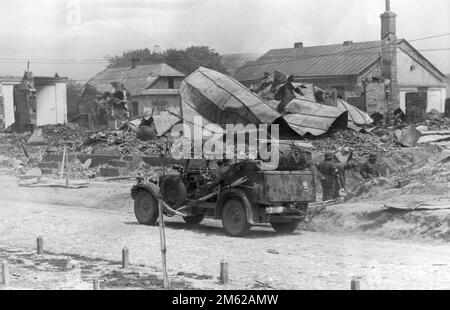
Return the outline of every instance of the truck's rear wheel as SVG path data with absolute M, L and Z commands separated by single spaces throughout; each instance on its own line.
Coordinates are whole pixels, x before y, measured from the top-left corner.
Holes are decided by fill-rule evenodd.
M 287 234 L 288 233 L 292 233 L 297 229 L 299 225 L 299 221 L 297 219 L 296 221 L 281 223 L 271 223 L 271 225 L 275 231 L 279 233 L 283 233 Z
M 195 215 L 197 216 L 183 217 L 183 219 L 187 224 L 192 225 L 197 225 L 201 223 L 204 219 L 204 215 Z
M 222 213 L 222 223 L 225 230 L 230 236 L 237 237 L 243 236 L 249 233 L 251 227 L 248 221 L 245 207 L 240 199 L 232 198 L 225 202 Z
M 157 220 L 159 215 L 158 202 L 156 198 L 146 190 L 141 190 L 138 194 L 135 199 L 134 204 L 134 210 L 136 218 L 140 224 L 149 225 L 154 225 Z

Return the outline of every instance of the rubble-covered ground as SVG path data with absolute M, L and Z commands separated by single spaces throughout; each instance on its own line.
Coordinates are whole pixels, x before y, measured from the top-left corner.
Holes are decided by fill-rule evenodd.
M 167 138 L 157 138 L 151 141 L 144 141 L 140 140 L 136 137 L 136 133 L 131 130 L 115 130 L 107 128 L 98 128 L 94 130 L 90 130 L 71 124 L 66 125 L 57 125 L 41 126 L 44 140 L 43 145 L 35 145 L 27 143 L 32 135 L 32 132 L 18 133 L 0 133 L 0 155 L 21 160 L 27 163 L 32 163 L 37 160 L 41 159 L 44 153 L 51 153 L 62 154 L 65 146 L 68 152 L 73 153 L 87 154 L 134 155 L 159 156 L 158 150 L 158 146 L 165 142 Z
M 444 225 L 439 226 L 440 231 L 426 228 L 437 224 L 431 221 L 430 217 L 424 216 L 422 226 L 419 213 L 413 217 L 422 227 L 411 226 L 408 233 L 398 233 L 393 227 L 388 233 L 377 228 L 387 225 L 387 221 L 383 220 L 385 213 L 377 212 L 386 204 L 405 206 L 425 202 L 447 201 L 449 197 L 450 165 L 448 160 L 438 161 L 445 150 L 441 147 L 430 144 L 425 144 L 414 147 L 402 147 L 393 136 L 392 131 L 378 128 L 370 133 L 362 133 L 351 130 L 334 131 L 318 138 L 304 139 L 314 145 L 314 152 L 321 154 L 326 151 L 336 151 L 341 147 L 347 147 L 353 150 L 353 159 L 357 168 L 346 171 L 347 185 L 350 195 L 343 205 L 327 207 L 328 216 L 337 219 L 332 226 L 318 217 L 316 222 L 321 224 L 310 229 L 330 230 L 334 224 L 340 228 L 352 230 L 360 226 L 359 230 L 370 234 L 377 229 L 377 234 L 396 238 L 428 237 L 448 240 Z M 136 138 L 136 133 L 132 131 L 101 129 L 91 131 L 70 125 L 43 126 L 43 136 L 46 143 L 38 146 L 27 144 L 32 133 L 14 134 L 0 134 L 0 174 L 13 175 L 21 175 L 37 165 L 45 153 L 62 153 L 65 145 L 71 153 L 90 154 L 124 154 L 159 156 L 160 147 L 167 139 L 161 138 L 150 141 L 142 141 Z M 357 167 L 364 162 L 371 153 L 378 154 L 380 165 L 386 172 L 383 182 L 361 189 L 362 178 Z M 71 178 L 87 180 L 96 178 L 98 182 L 99 168 L 108 167 L 108 163 L 97 167 L 87 167 L 76 158 L 69 163 L 69 170 Z M 142 172 L 152 175 L 160 170 L 141 163 L 135 170 L 130 172 L 130 178 Z M 92 205 L 108 199 L 106 192 L 95 191 L 85 196 L 92 198 Z M 37 188 L 35 195 L 53 195 Z M 128 189 L 121 194 L 123 200 L 128 199 Z M 317 185 L 317 197 L 320 202 L 321 186 Z M 437 214 L 446 214 L 446 211 L 431 211 Z M 438 220 L 446 222 L 447 214 Z M 400 221 L 407 216 L 398 216 Z M 397 223 L 400 231 L 402 226 Z M 110 182 L 110 188 L 115 187 Z M 429 129 L 442 129 L 433 127 Z M 86 189 L 87 193 L 92 189 Z

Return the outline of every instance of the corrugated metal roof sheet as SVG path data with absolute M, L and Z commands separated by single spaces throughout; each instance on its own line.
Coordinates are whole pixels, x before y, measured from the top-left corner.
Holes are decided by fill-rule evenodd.
M 248 64 L 239 69 L 235 75 L 236 79 L 243 82 L 256 80 L 261 78 L 265 72 L 273 73 L 274 71 L 278 71 L 286 75 L 292 75 L 302 77 L 335 76 L 341 76 L 358 75 L 365 69 L 379 59 L 379 54 L 381 51 L 381 41 L 366 42 L 356 43 L 346 46 L 342 44 L 298 48 L 274 49 L 269 51 L 256 61 Z
M 315 136 L 319 136 L 325 134 L 336 121 L 340 120 L 341 126 L 346 127 L 348 120 L 348 113 L 340 108 L 329 106 L 303 99 L 297 99 L 292 100 L 286 107 L 286 112 L 290 113 L 285 115 L 282 118 L 289 124 L 289 126 L 301 136 L 303 136 L 309 133 Z
M 181 96 L 183 107 L 183 116 L 186 120 L 190 114 L 186 114 L 186 111 L 193 110 L 203 116 L 212 123 L 217 124 L 224 128 L 229 124 L 270 124 L 280 117 L 279 113 L 272 109 L 266 102 L 237 81 L 231 77 L 210 69 L 200 67 L 185 79 L 181 85 Z M 193 122 L 192 118 L 187 120 Z
M 160 63 L 158 64 L 154 64 L 138 66 L 134 68 L 129 67 L 125 68 L 109 68 L 103 71 L 93 78 L 88 83 L 96 88 L 98 91 L 103 92 L 111 91 L 112 87 L 111 82 L 118 82 L 124 85 L 128 92 L 133 96 L 141 94 L 141 92 L 149 87 L 160 77 L 184 77 L 184 74 L 164 63 Z
M 157 132 L 158 136 L 162 136 L 163 135 L 173 128 L 174 125 L 181 122 L 182 120 L 180 116 L 174 114 L 167 111 L 165 111 L 158 115 L 153 116 L 154 122 Z

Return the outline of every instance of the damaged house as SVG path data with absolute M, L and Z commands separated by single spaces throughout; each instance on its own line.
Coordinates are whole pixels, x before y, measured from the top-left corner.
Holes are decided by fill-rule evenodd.
M 67 78 L 59 77 L 56 73 L 55 77 L 33 76 L 32 72 L 26 71 L 23 77 L 11 76 L 0 76 L 0 130 L 4 130 L 11 126 L 15 130 L 24 130 L 31 129 L 38 126 L 57 124 L 63 124 L 67 122 Z
M 386 12 L 381 15 L 381 41 L 355 43 L 349 40 L 342 44 L 306 47 L 301 42 L 295 43 L 293 48 L 277 49 L 271 50 L 255 61 L 245 65 L 236 72 L 235 78 L 248 87 L 259 82 L 263 76 L 265 72 L 272 74 L 276 71 L 288 76 L 293 76 L 293 81 L 301 83 L 311 83 L 323 89 L 335 89 L 339 97 L 372 115 L 376 112 L 385 115 L 401 107 L 411 121 L 421 120 L 425 117 L 425 113 L 435 109 L 441 113 L 445 112 L 446 87 L 447 77 L 441 72 L 406 40 L 397 38 L 396 31 L 396 14 L 390 11 L 390 3 L 386 0 Z
M 85 87 L 83 96 L 85 103 L 80 106 L 80 114 L 87 114 L 92 113 L 88 106 L 93 102 L 87 102 L 91 93 L 102 94 L 111 94 L 115 97 L 120 97 L 121 102 L 125 102 L 129 117 L 133 118 L 138 116 L 142 116 L 146 111 L 152 111 L 153 115 L 158 115 L 164 111 L 170 111 L 178 115 L 180 111 L 180 85 L 184 78 L 184 74 L 164 63 L 153 64 L 136 66 L 134 60 L 131 67 L 112 68 L 108 68 L 101 72 L 89 81 Z

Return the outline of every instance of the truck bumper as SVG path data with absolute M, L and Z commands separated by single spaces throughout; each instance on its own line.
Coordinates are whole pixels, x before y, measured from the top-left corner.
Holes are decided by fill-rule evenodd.
M 294 221 L 301 221 L 305 219 L 305 215 L 299 214 L 284 214 L 282 215 L 269 215 L 269 217 L 268 218 L 270 223 L 286 223 Z

